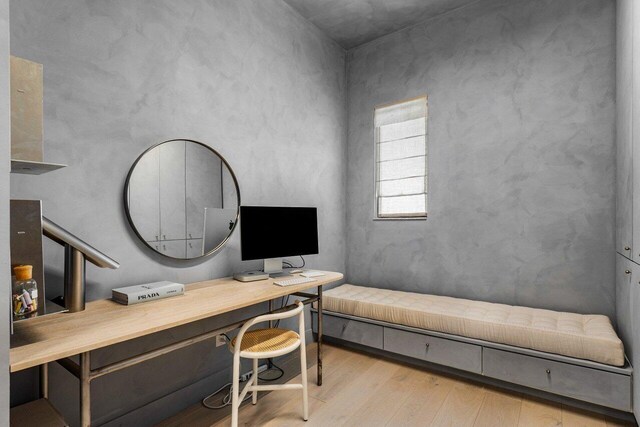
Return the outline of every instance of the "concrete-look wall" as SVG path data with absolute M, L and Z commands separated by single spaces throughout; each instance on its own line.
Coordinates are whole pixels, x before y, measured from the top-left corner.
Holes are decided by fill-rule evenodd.
M 10 156 L 10 104 L 9 81 L 9 0 L 0 0 L 0 276 L 6 279 L 1 283 L 7 283 L 6 277 L 10 277 L 9 224 L 9 186 Z M 0 426 L 8 425 L 9 421 L 8 413 L 9 405 L 9 348 L 10 290 L 4 286 L 0 292 Z
M 243 204 L 318 206 L 321 254 L 306 259 L 312 267 L 345 271 L 345 196 L 346 180 L 345 53 L 280 0 L 99 1 L 83 0 L 46 1 L 21 0 L 11 2 L 11 53 L 44 64 L 45 160 L 68 164 L 67 168 L 41 176 L 12 176 L 11 197 L 42 199 L 45 215 L 120 262 L 120 270 L 102 270 L 88 265 L 88 300 L 109 297 L 113 287 L 162 280 L 189 282 L 224 276 L 260 265 L 240 262 L 238 232 L 221 252 L 203 262 L 172 262 L 147 250 L 127 225 L 121 198 L 125 177 L 136 157 L 150 145 L 173 138 L 189 138 L 208 144 L 224 156 L 238 176 Z M 192 404 L 231 378 L 227 348 L 215 349 L 210 341 L 93 382 L 93 419 L 100 424 L 121 416 L 114 424 L 147 425 Z M 93 353 L 94 365 L 103 364 L 224 323 L 228 316 Z M 53 384 L 52 399 L 72 422 L 77 422 L 77 382 L 55 365 L 50 376 Z M 54 243 L 45 243 L 48 296 L 59 294 L 64 252 Z M 27 386 L 15 392 L 15 400 L 30 394 Z
M 485 0 L 395 33 L 348 52 L 348 101 L 347 278 L 351 283 L 586 313 L 601 313 L 614 317 L 615 125 L 615 6 L 614 0 Z M 425 94 L 429 96 L 428 142 L 429 218 L 425 221 L 372 221 L 374 198 L 374 155 L 373 110 L 376 105 Z

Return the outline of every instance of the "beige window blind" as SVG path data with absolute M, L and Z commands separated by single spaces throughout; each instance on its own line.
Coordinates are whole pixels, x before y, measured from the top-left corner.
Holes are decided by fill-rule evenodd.
M 414 218 L 427 217 L 427 97 L 421 97 L 375 108 L 374 116 L 375 131 L 376 175 L 375 182 L 376 188 L 376 218 Z

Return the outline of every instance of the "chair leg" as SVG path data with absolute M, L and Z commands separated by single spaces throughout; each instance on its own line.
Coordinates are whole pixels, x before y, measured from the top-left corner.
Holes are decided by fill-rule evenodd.
M 260 359 L 253 359 L 253 374 L 252 378 L 253 382 L 253 386 L 257 386 L 258 384 L 258 360 Z M 258 392 L 254 388 L 252 395 L 252 402 L 254 406 L 257 402 L 257 398 Z
M 238 427 L 238 413 L 240 404 L 239 399 L 239 394 L 240 358 L 238 357 L 234 357 L 233 365 L 232 394 L 232 419 L 231 421 L 232 427 Z
M 301 369 L 301 373 L 303 400 L 303 418 L 306 422 L 308 419 L 308 391 L 307 372 L 306 349 L 304 335 L 301 340 L 300 351 Z

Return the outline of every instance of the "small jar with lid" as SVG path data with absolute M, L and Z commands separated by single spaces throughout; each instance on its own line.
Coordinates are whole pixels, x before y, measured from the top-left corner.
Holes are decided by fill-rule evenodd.
M 38 305 L 38 294 L 37 283 L 32 277 L 33 266 L 29 265 L 20 265 L 13 268 L 16 280 L 14 287 L 12 299 L 13 311 L 15 317 L 22 317 L 37 311 Z

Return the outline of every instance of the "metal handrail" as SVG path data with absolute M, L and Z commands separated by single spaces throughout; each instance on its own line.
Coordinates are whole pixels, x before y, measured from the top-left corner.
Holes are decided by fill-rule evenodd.
M 86 274 L 85 265 L 87 260 L 99 267 L 115 269 L 119 268 L 119 263 L 104 254 L 45 217 L 43 215 L 42 219 L 44 235 L 59 244 L 65 248 L 64 287 L 64 304 L 70 313 L 84 310 L 85 306 Z
M 69 245 L 84 254 L 84 257 L 89 261 L 98 267 L 116 269 L 120 267 L 119 263 L 104 254 L 47 218 L 43 216 L 43 234 L 47 237 L 63 246 Z

